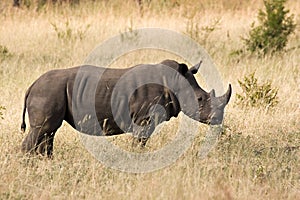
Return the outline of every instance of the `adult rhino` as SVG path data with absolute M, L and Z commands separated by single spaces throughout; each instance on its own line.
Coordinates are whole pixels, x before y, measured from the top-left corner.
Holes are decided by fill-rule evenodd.
M 74 128 L 81 132 L 92 135 L 115 135 L 133 131 L 134 141 L 144 146 L 157 125 L 163 121 L 167 121 L 172 117 L 177 117 L 180 111 L 192 118 L 205 124 L 222 124 L 224 109 L 231 96 L 231 84 L 224 95 L 216 98 L 214 90 L 208 93 L 199 86 L 194 76 L 199 71 L 200 63 L 188 69 L 187 65 L 171 60 L 166 60 L 158 64 L 144 64 L 124 69 L 116 69 L 91 66 L 81 66 L 67 69 L 53 70 L 45 73 L 32 84 L 27 91 L 25 97 L 21 130 L 25 133 L 25 114 L 27 108 L 30 125 L 30 129 L 22 144 L 22 151 L 28 153 L 36 153 L 52 157 L 53 143 L 55 133 L 64 120 Z

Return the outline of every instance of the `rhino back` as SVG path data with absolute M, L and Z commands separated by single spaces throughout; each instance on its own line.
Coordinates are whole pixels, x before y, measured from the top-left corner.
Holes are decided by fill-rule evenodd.
M 147 117 L 149 110 L 152 105 L 159 104 L 166 108 L 167 116 L 167 120 L 173 116 L 177 116 L 180 110 L 178 102 L 172 93 L 168 92 L 166 87 L 163 86 L 164 82 L 163 78 L 160 73 L 163 69 L 164 65 L 139 65 L 134 67 L 125 69 L 114 69 L 91 66 L 81 66 L 76 72 L 76 76 L 72 75 L 72 78 L 67 80 L 67 91 L 68 97 L 67 116 L 70 116 L 68 121 L 73 127 L 82 132 L 91 135 L 114 135 L 132 131 L 132 118 L 137 121 Z M 151 83 L 152 79 L 161 84 Z M 171 100 L 174 104 L 168 104 Z

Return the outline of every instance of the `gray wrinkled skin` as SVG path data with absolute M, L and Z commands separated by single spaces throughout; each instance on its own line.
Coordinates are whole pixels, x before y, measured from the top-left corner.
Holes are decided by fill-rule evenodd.
M 30 125 L 30 129 L 22 144 L 22 152 L 37 153 L 51 157 L 53 150 L 53 141 L 56 132 L 64 120 L 81 133 L 97 136 L 121 134 L 125 132 L 132 132 L 136 142 L 144 146 L 157 125 L 164 121 L 168 121 L 172 117 L 177 117 L 180 111 L 191 118 L 203 123 L 214 125 L 221 124 L 223 120 L 224 110 L 231 96 L 231 85 L 222 97 L 216 97 L 214 90 L 208 93 L 199 86 L 194 76 L 198 72 L 201 62 L 190 69 L 184 64 L 171 60 L 166 60 L 158 64 L 152 65 L 139 65 L 125 69 L 110 69 L 92 66 L 83 66 L 60 70 L 53 70 L 44 74 L 32 84 L 26 93 L 24 102 L 23 119 L 21 129 L 25 132 L 25 113 L 27 108 Z

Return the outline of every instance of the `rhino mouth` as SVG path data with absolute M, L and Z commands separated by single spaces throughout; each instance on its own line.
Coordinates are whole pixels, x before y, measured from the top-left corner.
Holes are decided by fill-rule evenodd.
M 199 122 L 209 125 L 215 126 L 216 125 L 221 125 L 223 121 L 223 120 L 222 118 L 212 117 L 213 118 L 205 119 L 200 119 Z
M 211 120 L 207 119 L 209 120 L 205 119 L 201 119 L 197 121 L 199 121 L 199 122 L 207 125 L 211 125 Z
M 208 125 L 221 125 L 223 120 L 224 119 L 214 118 L 208 121 Z

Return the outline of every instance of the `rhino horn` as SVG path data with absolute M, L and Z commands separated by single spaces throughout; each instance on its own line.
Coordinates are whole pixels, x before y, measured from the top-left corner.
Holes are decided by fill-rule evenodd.
M 213 88 L 209 93 L 210 97 L 216 97 L 215 94 L 215 90 Z
M 202 63 L 202 59 L 199 63 L 190 68 L 190 72 L 193 74 L 196 74 L 198 71 Z
M 219 97 L 218 97 L 221 102 L 224 103 L 225 103 L 225 106 L 229 101 L 231 96 L 232 90 L 231 84 L 230 83 L 227 91 L 224 95 L 223 95 Z

